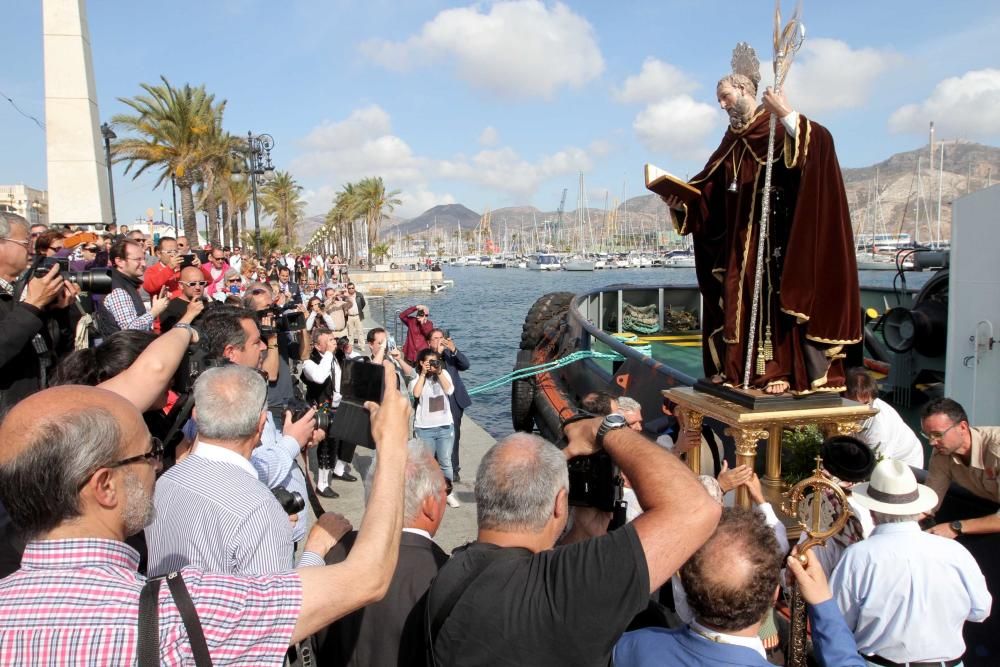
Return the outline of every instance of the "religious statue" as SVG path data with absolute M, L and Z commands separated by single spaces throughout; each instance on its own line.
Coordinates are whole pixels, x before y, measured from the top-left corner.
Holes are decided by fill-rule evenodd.
M 853 234 L 841 171 L 829 130 L 791 109 L 780 90 L 767 88 L 758 107 L 759 62 L 751 47 L 742 42 L 733 53 L 733 72 L 717 82 L 717 99 L 731 121 L 721 143 L 702 170 L 689 183 L 701 193 L 685 205 L 679 197 L 665 197 L 679 234 L 692 234 L 699 287 L 703 297 L 703 358 L 706 375 L 715 382 L 743 389 L 759 389 L 771 394 L 844 391 L 844 346 L 861 341 L 860 300 Z M 770 199 L 765 198 L 767 176 L 770 180 Z

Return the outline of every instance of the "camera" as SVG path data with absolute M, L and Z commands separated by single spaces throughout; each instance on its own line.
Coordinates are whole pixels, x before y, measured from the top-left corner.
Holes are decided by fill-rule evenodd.
M 305 315 L 301 311 L 295 310 L 284 310 L 280 306 L 272 305 L 273 306 L 256 311 L 258 322 L 262 336 L 269 337 L 277 333 L 282 333 L 297 332 L 305 329 L 306 321 Z M 263 319 L 269 315 L 273 316 L 274 326 L 266 326 L 262 324 Z
M 307 414 L 309 410 L 315 408 L 314 418 L 316 422 L 316 428 L 320 429 L 329 434 L 329 428 L 333 411 L 329 404 L 311 405 L 300 399 L 294 398 L 285 402 L 282 408 L 282 415 L 285 410 L 291 412 L 291 417 L 293 422 L 299 420 Z
M 282 508 L 289 516 L 302 512 L 305 508 L 305 501 L 300 493 L 294 491 L 290 491 L 283 487 L 276 487 L 271 489 L 273 495 L 278 501 Z
M 202 372 L 210 368 L 224 366 L 231 362 L 224 358 L 211 357 L 205 349 L 199 344 L 194 344 L 189 346 L 181 360 L 173 379 L 172 384 L 173 391 L 180 395 L 192 393 L 195 382 Z
M 428 362 L 429 367 L 435 371 L 441 371 L 441 361 L 438 359 L 429 359 Z
M 422 317 L 426 316 L 426 311 L 422 309 L 419 309 L 415 311 L 415 317 Z
M 622 496 L 622 478 L 610 455 L 603 451 L 592 455 L 573 458 L 567 464 L 569 475 L 569 503 L 576 506 L 591 507 L 607 512 L 614 512 Z
M 59 275 L 68 281 L 77 284 L 83 292 L 94 294 L 108 294 L 112 291 L 111 274 L 110 268 L 93 268 L 82 271 L 71 271 L 68 258 L 45 257 L 36 266 L 32 277 L 37 278 L 44 277 L 50 271 L 52 266 L 59 265 Z

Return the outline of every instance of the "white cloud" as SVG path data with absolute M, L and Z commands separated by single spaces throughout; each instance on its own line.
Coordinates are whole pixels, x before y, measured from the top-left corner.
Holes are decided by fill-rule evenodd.
M 621 87 L 612 92 L 617 101 L 628 104 L 647 104 L 661 101 L 670 97 L 693 92 L 697 87 L 697 83 L 674 65 L 650 57 L 645 60 L 639 74 L 627 77 L 625 81 Z
M 902 57 L 892 51 L 869 48 L 853 49 L 843 41 L 826 38 L 812 38 L 805 41 L 790 70 L 784 88 L 794 108 L 807 114 L 816 114 L 828 111 L 863 107 L 867 102 L 878 78 L 903 62 Z M 773 64 L 769 60 L 761 65 L 763 77 L 760 86 L 760 91 L 773 84 Z
M 704 158 L 708 154 L 704 144 L 711 135 L 719 133 L 724 120 L 722 111 L 713 105 L 694 101 L 689 95 L 680 95 L 647 106 L 636 117 L 633 123 L 633 128 L 643 145 L 651 151 L 666 153 L 676 158 Z
M 402 205 L 396 213 L 405 217 L 414 216 L 434 205 L 456 202 L 450 193 L 439 193 L 431 184 L 439 180 L 451 180 L 492 189 L 515 201 L 531 196 L 545 180 L 590 169 L 593 163 L 592 156 L 598 156 L 611 149 L 607 142 L 596 140 L 588 149 L 570 147 L 529 160 L 522 157 L 512 147 L 496 146 L 485 148 L 472 156 L 458 155 L 443 159 L 415 154 L 405 140 L 393 134 L 389 114 L 375 104 L 355 111 L 342 121 L 325 121 L 309 132 L 300 142 L 302 153 L 291 161 L 290 170 L 310 185 L 319 182 L 338 185 L 315 186 L 309 191 L 310 213 L 325 212 L 341 184 L 369 176 L 382 176 L 388 188 L 401 190 Z
M 898 133 L 926 133 L 929 121 L 933 121 L 941 136 L 958 136 L 971 139 L 984 139 L 996 137 L 1000 131 L 1000 69 L 983 69 L 970 71 L 961 76 L 944 79 L 937 84 L 929 97 L 917 104 L 906 105 L 896 110 L 889 119 L 889 130 Z
M 604 62 L 596 41 L 594 30 L 588 21 L 558 1 L 550 8 L 538 0 L 515 0 L 493 4 L 485 14 L 478 5 L 445 10 L 423 26 L 421 32 L 401 42 L 370 40 L 361 44 L 361 52 L 387 69 L 403 71 L 441 61 L 451 61 L 459 77 L 471 85 L 502 96 L 551 98 L 558 88 L 565 86 L 578 88 L 600 75 L 604 69 Z
M 500 140 L 499 132 L 492 126 L 486 126 L 478 138 L 478 143 L 483 146 L 489 147 L 496 146 Z

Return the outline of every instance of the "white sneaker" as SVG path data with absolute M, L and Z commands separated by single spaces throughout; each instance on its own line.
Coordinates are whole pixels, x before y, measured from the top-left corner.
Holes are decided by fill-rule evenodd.
M 452 493 L 447 495 L 446 500 L 448 506 L 453 508 L 457 508 L 461 506 L 460 501 L 455 497 L 454 493 Z

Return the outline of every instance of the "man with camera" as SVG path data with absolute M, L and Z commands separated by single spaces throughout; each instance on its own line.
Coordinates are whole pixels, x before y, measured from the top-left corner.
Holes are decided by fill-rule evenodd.
M 40 275 L 23 275 L 29 263 L 28 251 L 31 243 L 26 220 L 18 215 L 0 212 L 0 412 L 27 396 L 44 388 L 46 375 L 56 353 L 63 351 L 63 343 L 71 343 L 67 308 L 72 304 L 80 290 L 76 284 L 63 279 L 58 265 L 50 267 Z
M 313 348 L 310 357 L 303 363 L 302 378 L 306 388 L 305 400 L 310 404 L 322 406 L 327 410 L 335 410 L 341 403 L 341 368 L 335 357 L 335 339 L 328 330 L 315 329 L 312 336 Z M 325 438 L 317 446 L 316 452 L 318 464 L 316 487 L 318 495 L 328 498 L 338 498 L 339 494 L 330 487 L 330 477 L 332 472 L 337 471 L 338 477 L 343 478 L 345 465 L 353 459 L 354 447 L 343 443 L 327 433 Z M 350 476 L 350 481 L 355 481 L 356 477 Z
M 268 283 L 253 283 L 248 286 L 243 299 L 244 306 L 257 314 L 260 330 L 267 343 L 267 354 L 263 367 L 268 376 L 268 406 L 280 414 L 284 406 L 295 399 L 295 385 L 290 363 L 294 351 L 296 360 L 306 360 L 311 350 L 309 333 L 305 326 L 305 316 L 300 307 L 285 307 L 286 296 L 279 294 L 277 300 Z M 298 336 L 297 346 L 293 350 L 292 340 Z
M 304 448 L 321 440 L 324 434 L 315 429 L 315 410 L 310 410 L 295 420 L 289 412 L 285 412 L 282 430 L 276 427 L 273 412 L 268 409 L 258 448 L 253 449 L 251 460 L 260 480 L 270 488 L 282 487 L 299 494 L 304 499 L 307 495 L 305 476 L 297 460 Z M 207 310 L 195 323 L 204 340 L 202 344 L 209 356 L 252 368 L 261 368 L 262 353 L 276 354 L 262 339 L 255 314 L 245 309 L 222 305 Z M 297 544 L 306 536 L 307 521 L 301 516 L 293 528 L 293 538 Z
M 152 331 L 154 321 L 166 308 L 169 302 L 163 289 L 159 295 L 152 295 L 152 304 L 148 313 L 138 290 L 142 283 L 146 266 L 142 244 L 131 240 L 123 240 L 115 243 L 111 248 L 110 257 L 113 267 L 111 273 L 111 291 L 97 308 L 97 321 L 102 335 L 107 336 L 117 331 L 127 329 Z
M 603 417 L 579 420 L 566 425 L 567 446 L 562 452 L 539 436 L 519 432 L 502 440 L 486 453 L 479 467 L 475 489 L 479 529 L 477 541 L 455 551 L 430 588 L 428 634 L 433 657 L 439 667 L 505 664 L 607 667 L 613 646 L 635 615 L 647 607 L 650 593 L 660 587 L 711 535 L 722 511 L 678 458 L 629 428 L 620 413 Z M 564 546 L 553 548 L 567 523 L 570 493 L 567 460 L 603 449 L 628 476 L 646 512 L 624 527 Z
M 185 257 L 178 251 L 176 239 L 169 237 L 161 237 L 156 252 L 159 261 L 146 269 L 143 279 L 143 288 L 149 295 L 158 295 L 165 286 L 171 298 L 177 297 L 181 291 L 179 283 L 181 270 L 185 265 Z M 193 256 L 187 256 L 188 259 L 197 259 Z M 190 261 L 187 265 L 191 265 Z
M 302 298 L 300 286 L 291 280 L 290 270 L 287 266 L 279 269 L 278 276 L 278 292 L 285 295 L 288 300 L 293 303 L 298 304 L 302 304 Z
M 452 466 L 455 483 L 460 482 L 460 461 L 459 450 L 461 431 L 461 424 L 465 409 L 471 406 L 472 402 L 459 372 L 468 370 L 470 366 L 468 359 L 457 347 L 449 331 L 436 328 L 431 331 L 429 346 L 437 352 L 450 376 L 454 384 L 454 392 L 448 396 L 454 424 L 454 442 L 452 450 Z
M 429 338 L 434 327 L 433 323 L 429 318 L 429 309 L 424 305 L 415 305 L 400 312 L 399 318 L 407 329 L 407 334 L 403 349 L 403 357 L 412 365 L 416 365 L 417 356 L 419 352 L 429 346 Z
M 224 251 L 220 248 L 212 248 L 209 254 L 209 263 L 200 267 L 206 279 L 210 283 L 206 289 L 206 293 L 209 297 L 213 297 L 216 291 L 224 291 L 225 287 L 224 278 L 230 267 L 225 258 Z
M 157 515 L 146 529 L 150 575 L 164 574 L 191 565 L 212 572 L 240 575 L 265 574 L 290 570 L 293 566 L 294 544 L 289 516 L 271 491 L 258 479 L 256 470 L 250 462 L 252 452 L 259 442 L 266 420 L 265 398 L 266 383 L 257 371 L 248 367 L 231 364 L 206 370 L 199 376 L 194 386 L 195 406 L 193 415 L 198 425 L 198 440 L 191 453 L 158 479 L 154 499 Z M 351 526 L 339 515 L 327 513 L 321 520 L 326 528 L 314 527 L 311 541 L 307 539 L 300 566 L 323 564 L 323 530 L 338 540 Z M 296 513 L 304 508 L 293 507 Z

